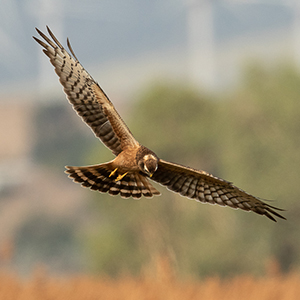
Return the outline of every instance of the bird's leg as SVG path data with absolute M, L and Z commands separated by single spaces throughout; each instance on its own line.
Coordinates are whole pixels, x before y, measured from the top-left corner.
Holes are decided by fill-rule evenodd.
M 125 175 L 129 172 L 127 172 L 123 174 L 119 174 L 115 180 L 115 181 L 119 181 L 120 180 L 125 176 L 127 176 Z M 115 168 L 109 175 L 109 177 L 113 176 L 116 172 L 118 169 L 119 168 Z
M 116 168 L 110 173 L 109 177 L 113 176 L 116 172 L 118 168 Z
M 129 172 L 127 172 L 123 174 L 119 174 L 117 178 L 116 177 L 115 181 L 119 181 L 120 180 L 125 176 L 127 176 L 125 175 Z

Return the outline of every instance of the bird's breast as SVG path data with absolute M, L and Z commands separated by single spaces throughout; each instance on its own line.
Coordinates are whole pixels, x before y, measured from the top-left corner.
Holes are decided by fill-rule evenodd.
M 135 158 L 136 156 L 137 149 L 133 148 L 133 149 L 128 148 L 130 149 L 123 150 L 113 161 L 113 166 L 117 168 L 121 169 L 125 171 L 134 171 L 132 172 L 139 170 L 137 163 Z

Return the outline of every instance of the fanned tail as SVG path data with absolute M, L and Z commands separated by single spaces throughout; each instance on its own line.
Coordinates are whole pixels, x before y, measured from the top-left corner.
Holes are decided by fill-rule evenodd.
M 116 181 L 118 176 L 117 172 L 112 174 L 113 168 L 110 162 L 104 164 L 81 167 L 66 166 L 66 170 L 65 173 L 67 173 L 69 178 L 73 179 L 74 182 L 79 183 L 84 187 L 96 190 L 102 193 L 108 193 L 112 195 L 116 195 L 120 194 L 121 198 L 127 198 L 132 197 L 139 200 L 142 196 L 150 198 L 156 195 L 160 195 L 160 192 L 151 185 L 146 178 L 138 173 L 129 173 L 125 175 L 122 179 Z

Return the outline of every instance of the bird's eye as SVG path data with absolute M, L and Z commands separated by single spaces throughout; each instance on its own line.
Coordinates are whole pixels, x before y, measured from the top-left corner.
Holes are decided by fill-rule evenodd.
M 145 170 L 144 162 L 143 161 L 139 161 L 138 164 L 138 165 L 140 169 L 141 170 Z

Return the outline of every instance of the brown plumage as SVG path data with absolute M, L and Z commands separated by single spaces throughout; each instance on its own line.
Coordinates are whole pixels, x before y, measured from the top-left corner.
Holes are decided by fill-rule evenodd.
M 66 166 L 66 173 L 75 181 L 88 188 L 113 195 L 119 195 L 124 198 L 132 197 L 137 199 L 143 196 L 150 197 L 161 193 L 150 184 L 149 178 L 165 186 L 170 190 L 186 197 L 205 203 L 216 204 L 254 212 L 265 216 L 276 222 L 274 216 L 284 219 L 276 210 L 282 210 L 268 204 L 238 188 L 231 183 L 202 171 L 196 170 L 159 159 L 155 153 L 137 142 L 107 96 L 101 88 L 81 65 L 75 55 L 68 40 L 67 44 L 73 57 L 65 50 L 47 26 L 48 32 L 52 40 L 40 31 L 36 29 L 45 42 L 33 37 L 43 48 L 44 53 L 49 57 L 63 87 L 69 101 L 77 113 L 92 130 L 97 137 L 117 156 L 110 162 L 92 166 L 78 167 Z

